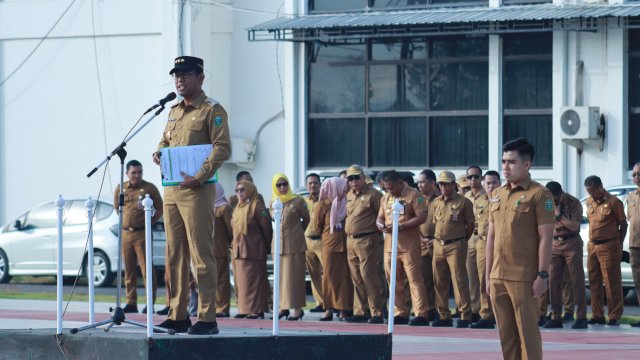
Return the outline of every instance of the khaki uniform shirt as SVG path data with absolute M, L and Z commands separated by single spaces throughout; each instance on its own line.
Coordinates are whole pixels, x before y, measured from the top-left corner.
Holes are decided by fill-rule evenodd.
M 248 220 L 247 229 L 247 235 L 242 234 L 242 230 L 237 222 L 236 218 L 232 216 L 233 236 L 233 241 L 231 254 L 232 258 L 260 260 L 266 260 L 268 251 L 271 246 L 273 233 L 271 219 L 268 212 L 262 203 L 258 203 L 253 218 Z
M 214 232 L 214 253 L 216 257 L 224 258 L 228 258 L 230 253 L 230 243 L 231 245 L 233 231 L 231 222 L 232 214 L 232 209 L 230 205 L 223 205 L 215 209 Z
M 168 121 L 158 148 L 193 145 L 213 144 L 213 151 L 194 176 L 202 185 L 211 178 L 215 172 L 230 155 L 230 139 L 227 114 L 224 108 L 216 101 L 210 98 L 208 99 L 203 91 L 190 105 L 185 105 L 184 100 L 172 106 Z
M 144 207 L 141 202 L 145 197 L 146 194 L 150 194 L 155 212 L 150 223 L 155 224 L 162 215 L 163 211 L 163 202 L 159 192 L 154 184 L 142 180 L 138 186 L 132 186 L 129 181 L 124 183 L 123 229 L 134 229 L 139 230 L 145 227 L 145 216 Z M 117 211 L 119 207 L 119 195 L 120 187 L 118 184 L 114 193 L 114 207 Z
M 621 200 L 607 192 L 602 200 L 597 201 L 591 197 L 586 200 L 587 208 L 587 214 L 589 221 L 589 235 L 591 240 L 619 239 L 620 235 L 619 230 L 619 226 L 626 223 L 626 217 L 624 213 L 624 206 Z
M 330 224 L 330 217 L 332 204 L 332 200 L 325 199 L 322 201 L 318 201 L 314 203 L 314 210 L 313 210 L 310 223 L 305 234 L 308 236 L 321 236 L 322 240 L 322 246 L 324 251 L 334 253 L 339 253 L 346 252 L 346 236 L 344 232 L 344 221 L 342 224 L 342 230 L 334 229 L 334 233 L 331 233 Z
M 427 212 L 427 218 L 425 223 L 421 224 L 419 228 L 420 234 L 422 237 L 429 238 L 435 238 L 435 225 L 433 221 L 433 205 L 434 201 L 440 194 L 437 189 L 429 196 L 423 194 L 425 201 Z M 421 256 L 430 256 L 432 248 L 427 247 L 427 245 L 421 242 Z
M 475 221 L 475 228 L 474 233 L 481 237 L 486 237 L 487 232 L 488 228 L 488 197 L 484 189 L 481 189 L 477 195 L 473 195 L 472 191 L 467 192 L 465 196 L 472 202 Z M 484 228 L 482 235 L 480 227 L 482 221 Z
M 315 204 L 317 204 L 318 200 L 317 198 L 313 199 L 310 195 L 304 198 L 307 205 L 307 209 L 309 210 L 310 221 L 309 225 L 305 231 L 305 236 L 309 238 L 315 238 L 320 237 L 322 232 L 320 227 L 320 232 L 316 231 L 317 227 L 317 224 L 315 224 L 316 218 L 314 217 L 314 213 L 316 208 Z
M 540 239 L 537 226 L 545 224 L 553 224 L 555 220 L 554 204 L 553 197 L 546 187 L 534 181 L 529 178 L 513 190 L 508 183 L 494 190 L 490 202 L 490 222 L 494 224 L 495 235 L 493 261 L 490 278 L 512 281 L 532 282 L 536 279 L 538 271 L 538 251 Z
M 434 210 L 433 219 L 435 227 L 435 237 L 438 241 L 443 240 L 451 240 L 463 238 L 467 241 L 466 225 L 474 223 L 473 205 L 469 199 L 454 192 L 453 195 L 447 199 L 442 195 L 434 200 Z
M 563 193 L 557 206 L 559 209 L 561 215 L 567 218 L 572 221 L 580 223 L 582 218 L 583 209 L 581 204 L 579 200 L 573 196 L 567 193 Z M 563 226 L 558 227 L 554 227 L 554 237 L 566 237 L 575 236 L 577 233 L 579 236 L 579 229 L 575 231 L 572 231 Z
M 405 184 L 399 197 L 394 196 L 388 192 L 384 194 L 379 214 L 383 216 L 385 221 L 385 225 L 390 226 L 393 224 L 393 212 L 392 208 L 396 198 L 402 206 L 399 217 L 399 225 L 411 219 L 415 218 L 418 214 L 426 212 L 424 196 L 418 191 L 406 185 Z M 398 252 L 420 251 L 420 232 L 418 227 L 398 231 Z M 384 234 L 384 252 L 392 252 L 392 234 L 388 232 Z
M 238 203 L 238 200 L 237 195 L 233 195 L 229 197 L 229 202 L 233 210 L 234 209 L 235 209 Z M 260 194 L 258 194 L 258 200 L 262 203 L 263 207 L 266 207 L 263 196 Z
M 630 226 L 629 231 L 630 244 L 629 245 L 630 248 L 640 248 L 640 191 L 636 189 L 636 190 L 629 193 L 627 197 L 627 214 Z
M 345 227 L 345 231 L 348 235 L 369 233 L 378 231 L 376 223 L 382 194 L 374 188 L 369 185 L 365 185 L 360 193 L 356 194 L 351 190 L 346 194 L 347 202 L 347 215 Z
M 304 233 L 310 221 L 309 212 L 305 200 L 299 196 L 283 204 L 281 227 L 281 254 L 293 254 L 307 251 L 306 241 Z M 270 205 L 271 213 L 273 218 L 273 200 Z

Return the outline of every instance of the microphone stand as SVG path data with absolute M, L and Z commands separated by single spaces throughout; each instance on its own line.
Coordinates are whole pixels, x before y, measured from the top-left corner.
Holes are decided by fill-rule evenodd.
M 133 321 L 127 320 L 124 312 L 121 306 L 122 258 L 122 243 L 124 196 L 124 191 L 123 187 L 125 167 L 125 160 L 127 153 L 125 149 L 128 142 L 133 138 L 156 117 L 165 109 L 164 105 L 161 105 L 159 109 L 145 122 L 136 129 L 101 162 L 88 173 L 86 177 L 91 177 L 97 170 L 109 161 L 116 154 L 120 159 L 120 184 L 118 202 L 119 221 L 118 222 L 118 254 L 119 260 L 117 266 L 117 288 L 116 307 L 108 309 L 113 313 L 111 317 L 112 318 L 69 330 L 71 334 L 105 325 L 108 326 L 103 330 L 106 332 L 115 325 L 121 325 L 125 323 L 145 328 L 147 328 L 146 324 Z M 162 333 L 175 334 L 174 330 L 154 326 L 152 331 Z M 147 274 L 146 287 L 151 286 L 148 281 L 149 274 Z M 152 257 L 146 261 L 153 261 Z M 153 309 L 148 308 L 147 311 L 153 311 Z M 88 261 L 93 261 L 93 259 L 88 259 Z

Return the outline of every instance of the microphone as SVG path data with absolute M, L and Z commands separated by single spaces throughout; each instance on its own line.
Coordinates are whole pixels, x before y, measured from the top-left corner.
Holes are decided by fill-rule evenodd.
M 162 99 L 161 99 L 154 105 L 145 111 L 143 115 L 144 115 L 150 112 L 158 107 L 164 107 L 165 104 L 170 101 L 175 100 L 176 96 L 175 92 L 171 92 Z

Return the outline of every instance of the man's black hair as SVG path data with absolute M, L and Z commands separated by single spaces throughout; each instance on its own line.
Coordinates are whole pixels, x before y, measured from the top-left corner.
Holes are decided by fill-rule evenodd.
M 497 181 L 501 181 L 500 175 L 497 171 L 493 170 L 488 170 L 484 175 L 483 179 L 484 178 L 485 180 L 487 176 L 494 176 L 499 180 Z
M 239 182 L 243 176 L 247 175 L 251 176 L 251 174 L 247 171 L 241 171 L 237 173 L 236 177 L 236 181 Z
M 533 162 L 535 151 L 533 145 L 528 142 L 525 138 L 521 137 L 516 139 L 515 139 L 508 142 L 503 145 L 503 153 L 513 151 L 517 152 L 520 157 L 523 161 L 529 161 Z
M 467 168 L 466 172 L 468 175 L 469 170 L 472 169 L 478 169 L 480 173 L 481 178 L 483 173 L 483 172 L 481 168 L 477 165 L 472 165 Z
M 426 169 L 422 171 L 421 170 L 420 175 L 424 175 L 427 179 L 433 182 L 437 181 L 436 180 L 436 176 L 433 170 L 429 169 Z
M 397 171 L 393 170 L 389 170 L 387 171 L 383 171 L 380 175 L 380 179 L 385 182 L 399 182 L 403 181 L 403 179 L 399 173 Z
M 131 167 L 142 167 L 142 164 L 137 160 L 130 160 L 126 165 L 126 170 L 127 172 L 130 168 Z
M 320 181 L 321 183 L 321 179 L 320 176 L 316 173 L 312 173 L 308 174 L 305 178 L 305 183 L 307 182 L 310 177 L 316 177 L 319 183 Z
M 595 186 L 599 188 L 603 186 L 601 179 L 597 176 L 596 175 L 592 175 L 588 177 L 587 177 L 584 182 L 584 186 Z
M 550 181 L 545 185 L 548 190 L 555 196 L 560 196 L 563 192 L 561 185 L 561 184 L 555 181 Z

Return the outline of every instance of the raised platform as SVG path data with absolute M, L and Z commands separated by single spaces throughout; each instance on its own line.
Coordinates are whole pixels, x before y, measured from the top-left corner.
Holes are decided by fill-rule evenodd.
M 41 359 L 45 360 L 62 359 L 172 359 L 283 359 L 347 359 L 352 360 L 391 359 L 392 349 L 391 337 L 384 334 L 346 333 L 304 330 L 281 330 L 279 337 L 273 337 L 270 329 L 240 328 L 224 327 L 217 336 L 204 336 L 155 334 L 152 339 L 148 340 L 144 329 L 124 326 L 112 328 L 108 333 L 100 329 L 84 331 L 73 335 L 65 328 L 59 342 L 55 334 L 55 329 L 17 330 L 0 330 L 0 343 L 2 347 L 0 359 Z

